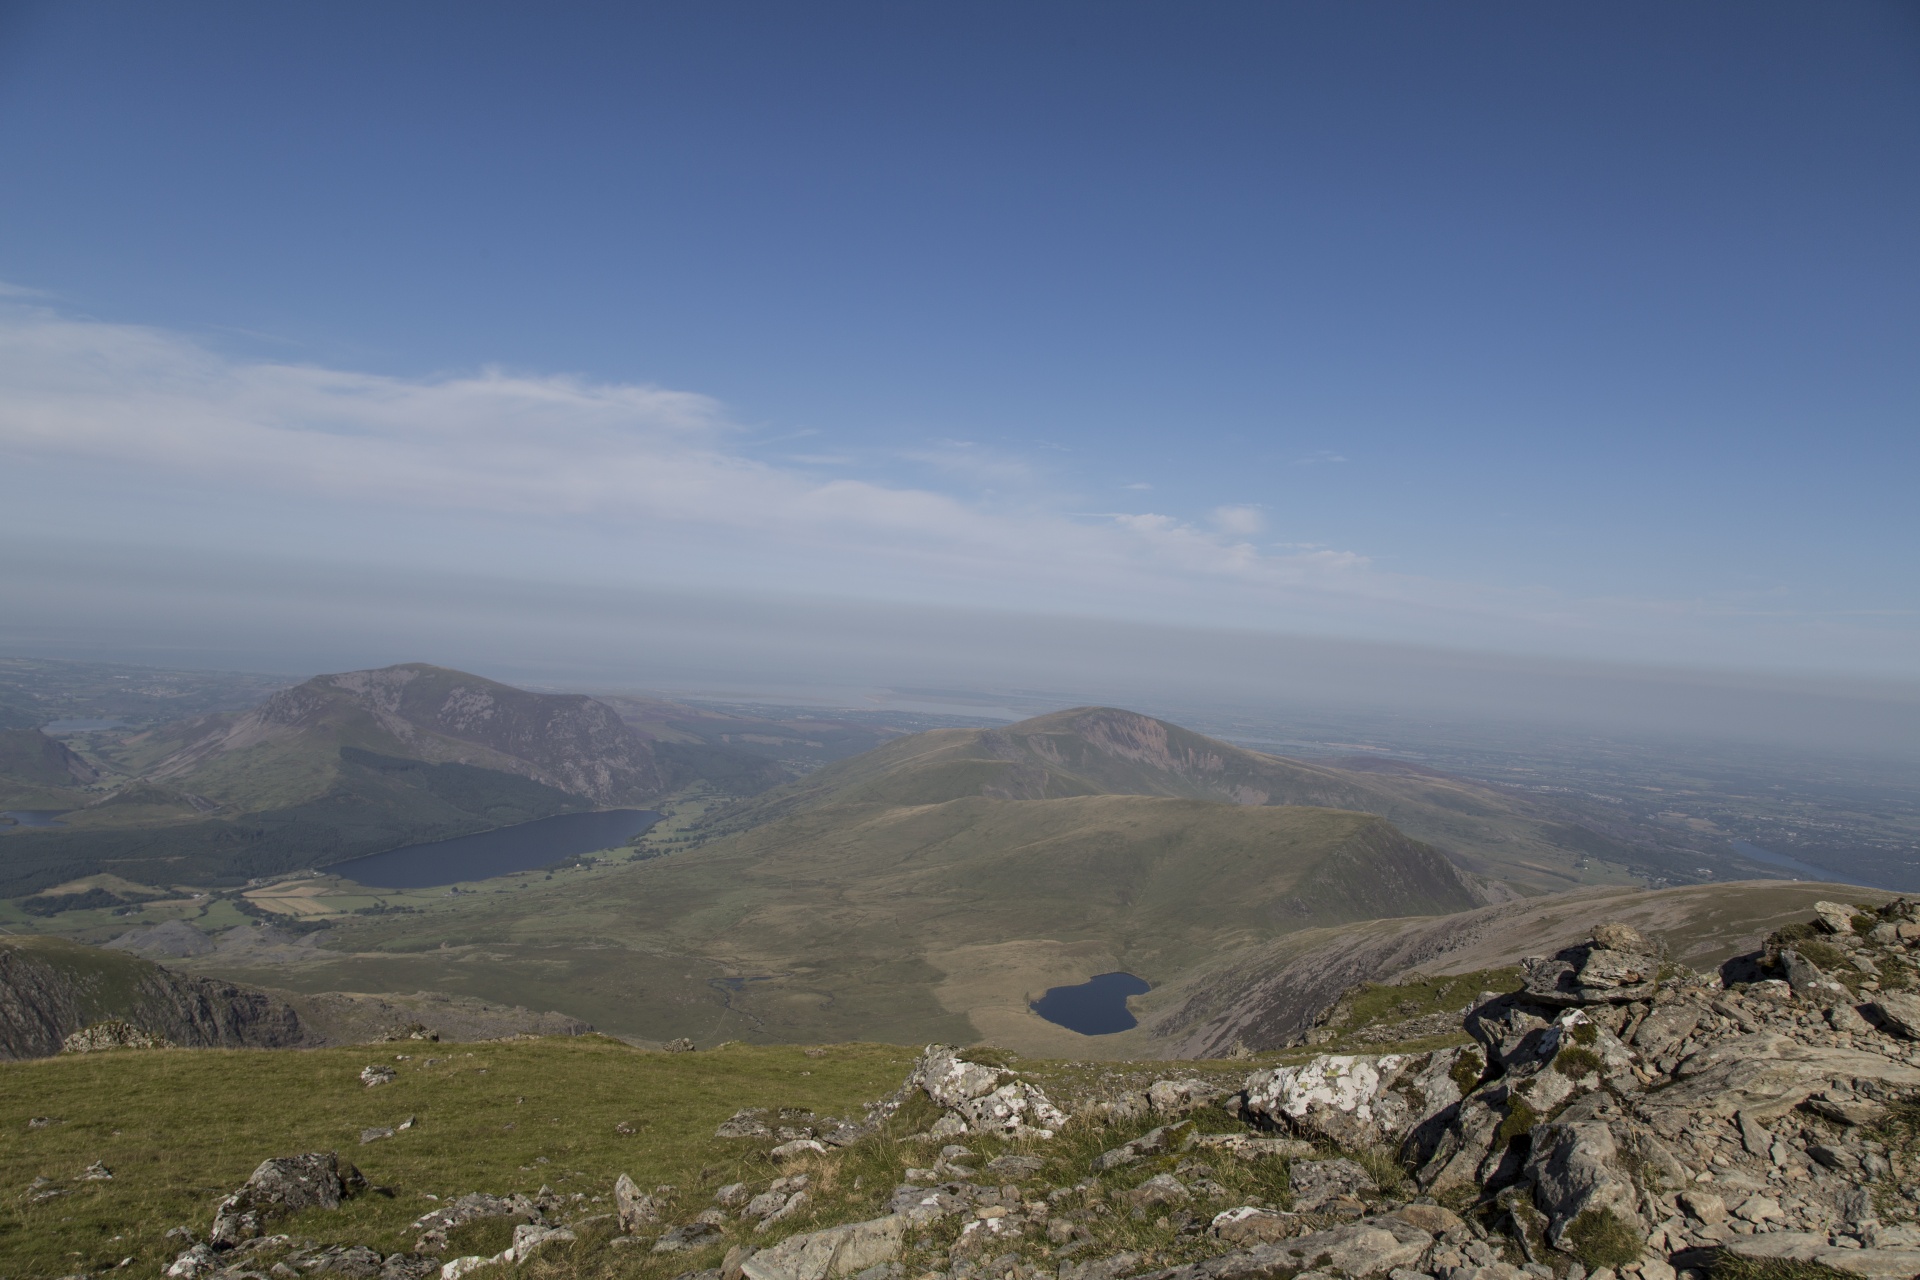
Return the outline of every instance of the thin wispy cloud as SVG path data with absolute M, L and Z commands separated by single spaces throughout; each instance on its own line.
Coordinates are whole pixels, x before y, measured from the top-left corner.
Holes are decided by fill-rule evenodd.
M 98 322 L 18 301 L 0 307 L 0 449 L 17 492 L 85 499 L 109 484 L 123 497 L 89 511 L 87 535 L 150 548 L 167 537 L 172 516 L 142 502 L 186 504 L 233 546 L 251 545 L 298 515 L 327 542 L 390 526 L 397 547 L 485 564 L 510 552 L 524 563 L 675 579 L 743 590 L 775 590 L 1237 626 L 1659 658 L 1724 651 L 1731 600 L 1579 599 L 1543 588 L 1515 589 L 1388 571 L 1374 550 L 1332 545 L 1289 527 L 1282 504 L 1224 503 L 1193 517 L 1153 510 L 1088 511 L 1031 462 L 969 441 L 939 441 L 889 460 L 919 468 L 923 484 L 885 477 L 887 464 L 830 449 L 773 456 L 712 397 L 663 387 L 495 369 L 415 379 L 226 355 L 191 337 L 149 327 Z M 1849 643 L 1883 654 L 1899 637 L 1830 615 L 1806 622 L 1832 652 Z M 220 514 L 244 501 L 273 507 L 265 527 Z M 1757 653 L 1774 640 L 1750 627 L 1737 640 Z M 1780 631 L 1779 652 L 1798 651 L 1807 639 Z M 44 527 L 13 520 L 15 538 Z
M 1031 484 L 1035 473 L 1025 462 L 964 441 L 941 441 L 908 457 L 962 485 L 939 489 L 818 473 L 840 463 L 823 452 L 785 465 L 754 455 L 751 439 L 707 396 L 657 387 L 489 369 L 470 374 L 410 379 L 288 363 L 231 359 L 183 336 L 144 327 L 72 319 L 47 310 L 16 307 L 0 321 L 0 447 L 17 462 L 81 462 L 104 473 L 134 470 L 184 484 L 297 493 L 311 498 L 535 517 L 578 516 L 621 525 L 717 530 L 843 556 L 854 579 L 861 559 L 919 557 L 928 572 L 998 573 L 1019 581 L 1064 577 L 1123 590 L 1153 580 L 1212 576 L 1280 587 L 1324 566 L 1256 552 L 1224 533 L 1153 513 L 1087 519 L 1044 509 L 1005 514 L 967 498 L 972 488 Z
M 1318 450 L 1294 460 L 1293 465 L 1300 466 L 1330 465 L 1347 463 L 1350 459 L 1338 453 L 1330 450 Z

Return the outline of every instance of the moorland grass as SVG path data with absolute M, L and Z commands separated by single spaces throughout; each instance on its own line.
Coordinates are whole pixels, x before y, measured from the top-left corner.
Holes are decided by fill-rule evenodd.
M 777 1176 L 802 1170 L 812 1178 L 806 1210 L 764 1234 L 737 1220 L 711 1245 L 670 1256 L 608 1245 L 619 1229 L 609 1217 L 582 1225 L 579 1242 L 555 1247 L 515 1271 L 530 1280 L 569 1276 L 657 1280 L 716 1265 L 731 1245 L 769 1246 L 789 1234 L 881 1215 L 908 1168 L 930 1168 L 944 1143 L 923 1135 L 938 1112 L 916 1092 L 882 1131 L 849 1148 L 776 1166 L 766 1157 L 773 1140 L 715 1140 L 714 1127 L 742 1106 L 852 1116 L 902 1083 L 914 1052 L 873 1043 L 814 1048 L 732 1045 L 693 1054 L 656 1054 L 592 1036 L 452 1045 L 413 1042 L 311 1051 L 130 1050 L 0 1065 L 0 1182 L 14 1191 L 0 1208 L 0 1279 L 103 1273 L 129 1257 L 128 1273 L 154 1275 L 182 1246 L 164 1232 L 183 1225 L 203 1237 L 219 1201 L 267 1157 L 330 1149 L 359 1166 L 375 1189 L 333 1212 L 310 1211 L 275 1226 L 299 1238 L 402 1252 L 414 1247 L 411 1222 L 447 1198 L 471 1191 L 579 1194 L 585 1199 L 565 1216 L 611 1214 L 613 1180 L 625 1172 L 644 1188 L 671 1186 L 668 1221 L 690 1221 L 727 1182 L 763 1189 Z M 1038 1155 L 1044 1167 L 1016 1182 L 1022 1199 L 1040 1203 L 1056 1188 L 1055 1214 L 1072 1218 L 1089 1257 L 1127 1250 L 1170 1264 L 1202 1255 L 1208 1246 L 1190 1225 L 1234 1204 L 1288 1205 L 1287 1162 L 1174 1149 L 1097 1175 L 1094 1157 L 1166 1121 L 1143 1115 L 1112 1124 L 1076 1119 L 1050 1141 L 969 1136 L 967 1163 L 987 1185 L 986 1163 L 1002 1153 Z M 1125 1194 L 1160 1172 L 1217 1183 L 1222 1191 L 1176 1207 L 1135 1211 Z M 906 1262 L 916 1273 L 944 1263 L 963 1222 L 954 1217 L 912 1235 Z M 494 1254 L 511 1242 L 511 1223 L 496 1219 L 454 1231 L 446 1256 Z M 1021 1070 L 1062 1098 L 1105 1071 L 1090 1064 L 1021 1064 Z M 1189 1119 L 1200 1131 L 1233 1132 L 1242 1127 L 1222 1110 L 1204 1107 Z M 397 1068 L 395 1082 L 368 1089 L 358 1073 L 374 1061 Z M 390 1138 L 362 1146 L 361 1129 L 392 1126 L 411 1115 L 417 1125 Z M 112 1181 L 76 1180 L 96 1160 L 113 1170 Z M 1015 1247 L 1039 1258 L 1049 1245 L 1032 1232 Z

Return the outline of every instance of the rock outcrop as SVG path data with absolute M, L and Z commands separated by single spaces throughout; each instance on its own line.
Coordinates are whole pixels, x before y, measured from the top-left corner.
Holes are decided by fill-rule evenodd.
M 69 1037 L 102 1023 L 123 1023 L 130 1034 L 181 1047 L 284 1048 L 309 1043 L 295 1010 L 267 993 L 218 980 L 180 975 L 138 958 L 49 937 L 0 939 L 0 1059 L 44 1058 L 61 1052 Z M 80 1040 L 90 1045 L 109 1032 Z

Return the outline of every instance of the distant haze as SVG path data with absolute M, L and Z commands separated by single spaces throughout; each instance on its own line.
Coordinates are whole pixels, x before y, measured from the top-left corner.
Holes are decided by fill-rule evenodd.
M 1606 664 L 1254 632 L 760 593 L 752 595 L 421 575 L 398 569 L 351 571 L 224 560 L 216 571 L 130 556 L 114 564 L 49 553 L 30 564 L 0 552 L 0 591 L 14 606 L 0 623 L 0 652 L 305 675 L 420 659 L 527 685 L 853 705 L 910 702 L 957 712 L 1015 717 L 1076 703 L 1112 703 L 1160 712 L 1359 709 L 1822 748 L 1920 759 L 1920 687 L 1906 682 Z M 49 561 L 74 568 L 64 580 L 42 567 Z

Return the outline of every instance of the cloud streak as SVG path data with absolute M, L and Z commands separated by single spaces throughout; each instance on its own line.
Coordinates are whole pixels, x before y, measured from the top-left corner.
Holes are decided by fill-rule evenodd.
M 15 307 L 0 325 L 0 445 L 16 462 L 73 461 L 106 471 L 135 468 L 185 483 L 275 490 L 329 500 L 539 517 L 584 516 L 618 525 L 665 525 L 893 555 L 906 551 L 955 562 L 992 562 L 1025 578 L 1094 575 L 1122 586 L 1128 578 L 1206 575 L 1277 585 L 1341 568 L 1321 558 L 1260 554 L 1236 541 L 1243 521 L 1226 521 L 1217 533 L 1157 513 L 1084 520 L 1047 510 L 996 511 L 955 492 L 817 473 L 833 456 L 811 455 L 792 468 L 751 456 L 748 438 L 709 397 L 656 387 L 494 370 L 410 380 L 289 363 L 234 360 L 179 335 L 142 327 L 70 319 L 45 310 Z M 909 456 L 959 483 L 1017 486 L 1033 479 L 1027 465 L 962 442 L 945 442 Z
M 98 537 L 150 545 L 166 519 L 139 506 L 147 489 L 198 496 L 204 525 L 238 547 L 301 515 L 319 535 L 390 525 L 395 557 L 422 556 L 421 520 L 440 519 L 436 549 L 476 566 L 545 545 L 547 563 L 583 565 L 582 546 L 631 580 L 654 570 L 718 587 L 824 592 L 860 597 L 1554 652 L 1674 660 L 1727 659 L 1729 628 L 1745 625 L 1743 660 L 1786 666 L 1816 645 L 1837 653 L 1851 644 L 1882 670 L 1890 630 L 1836 616 L 1774 622 L 1766 633 L 1728 615 L 1731 600 L 1578 600 L 1544 589 L 1514 590 L 1392 573 L 1366 552 L 1302 540 L 1262 540 L 1286 520 L 1273 506 L 1221 504 L 1197 519 L 1151 510 L 1091 511 L 1042 489 L 1039 468 L 966 442 L 942 441 L 893 459 L 919 467 L 919 484 L 875 479 L 830 448 L 780 458 L 708 396 L 665 388 L 495 369 L 412 379 L 230 355 L 175 332 L 70 317 L 39 303 L 0 302 L 0 455 L 38 491 L 76 499 L 109 482 L 131 495 L 92 519 Z M 264 523 L 217 522 L 241 494 L 273 513 Z M 452 525 L 489 530 L 446 551 Z

